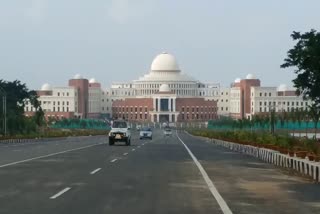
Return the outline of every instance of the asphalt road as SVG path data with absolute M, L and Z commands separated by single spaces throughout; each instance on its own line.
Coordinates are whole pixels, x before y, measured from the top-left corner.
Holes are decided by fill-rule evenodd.
M 251 214 L 262 213 L 320 213 L 320 185 L 313 183 L 309 180 L 280 169 L 249 156 L 232 152 L 224 148 L 216 146 L 204 139 L 194 137 L 182 132 L 165 138 L 160 130 L 156 130 L 152 141 L 148 140 L 139 140 L 136 132 L 133 137 L 132 145 L 128 147 L 123 145 L 109 146 L 106 137 L 93 137 L 71 138 L 67 140 L 18 145 L 0 146 L 0 214 L 7 213 L 13 214 L 28 213 L 32 214 L 43 213 L 75 214 L 126 213 L 138 214 L 143 213 L 239 213 Z

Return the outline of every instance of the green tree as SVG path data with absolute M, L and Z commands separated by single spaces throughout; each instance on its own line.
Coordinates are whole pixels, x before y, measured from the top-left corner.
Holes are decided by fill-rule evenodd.
M 291 36 L 296 43 L 294 47 L 288 51 L 287 57 L 284 61 L 284 64 L 281 65 L 281 68 L 286 68 L 293 67 L 295 68 L 294 72 L 298 75 L 293 81 L 294 85 L 297 89 L 297 94 L 302 95 L 304 99 L 307 99 L 312 101 L 310 108 L 311 116 L 313 121 L 315 125 L 315 135 L 317 132 L 317 125 L 319 120 L 320 114 L 320 33 L 314 30 L 310 30 L 312 31 L 301 34 L 300 32 L 293 32 Z

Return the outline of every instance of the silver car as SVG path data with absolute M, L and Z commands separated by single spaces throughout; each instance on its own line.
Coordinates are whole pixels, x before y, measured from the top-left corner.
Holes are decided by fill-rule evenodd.
M 151 128 L 147 127 L 144 128 L 143 127 L 140 131 L 140 135 L 139 133 L 140 139 L 142 139 L 147 138 L 152 140 L 152 132 Z

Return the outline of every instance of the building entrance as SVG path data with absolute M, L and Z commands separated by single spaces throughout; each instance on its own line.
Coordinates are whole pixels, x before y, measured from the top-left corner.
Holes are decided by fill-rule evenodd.
M 165 122 L 169 122 L 169 115 L 160 115 L 159 118 L 159 122 L 164 123 Z

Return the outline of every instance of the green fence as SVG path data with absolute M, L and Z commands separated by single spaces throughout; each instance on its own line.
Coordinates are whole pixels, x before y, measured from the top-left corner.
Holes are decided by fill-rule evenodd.
M 64 120 L 56 121 L 53 125 L 52 123 L 51 128 L 55 128 L 72 129 L 87 129 L 106 130 L 110 130 L 110 126 L 104 121 L 103 120 L 85 119 L 62 119 Z
M 249 124 L 240 122 L 235 120 L 231 121 L 209 121 L 208 124 L 208 129 L 220 129 L 224 130 L 237 129 L 241 128 L 244 129 L 266 129 L 266 130 L 270 129 L 270 122 L 268 123 L 254 123 L 256 124 L 250 126 Z M 276 121 L 275 125 L 275 129 L 285 129 L 298 130 L 313 129 L 314 127 L 314 123 L 310 121 L 311 122 L 302 122 L 300 123 L 291 121 L 287 122 Z

